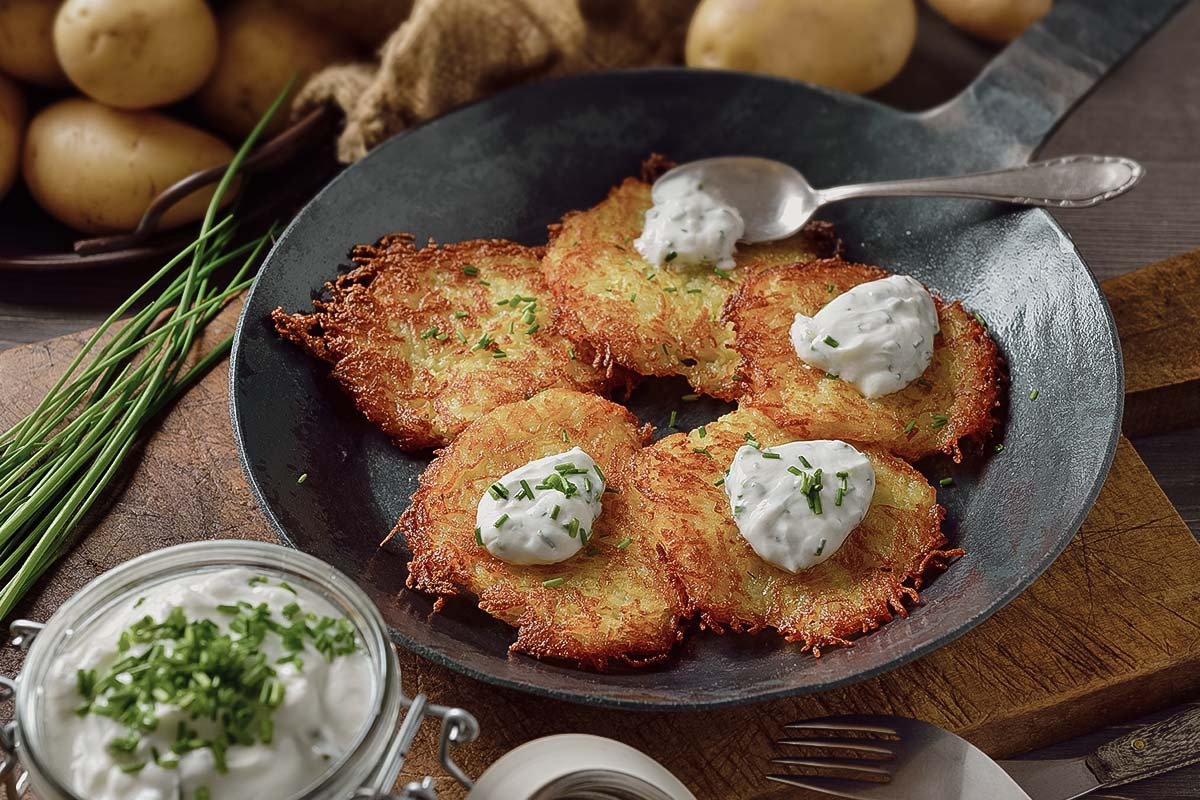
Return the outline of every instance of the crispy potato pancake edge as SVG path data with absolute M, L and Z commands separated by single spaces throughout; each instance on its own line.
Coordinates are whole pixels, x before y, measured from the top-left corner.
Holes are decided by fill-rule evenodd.
M 798 438 L 837 438 L 879 445 L 904 458 L 915 461 L 941 451 L 961 462 L 963 442 L 981 443 L 988 438 L 997 422 L 1003 367 L 997 347 L 981 323 L 957 301 L 947 303 L 934 294 L 941 331 L 936 340 L 933 360 L 922 377 L 902 391 L 872 399 L 864 398 L 854 387 L 807 366 L 796 356 L 788 333 L 796 312 L 814 315 L 825 303 L 854 286 L 890 275 L 880 268 L 832 258 L 765 270 L 752 277 L 728 301 L 723 315 L 737 330 L 734 346 L 742 356 L 741 369 L 747 380 L 746 402 L 760 408 Z
M 649 442 L 651 428 L 641 426 L 627 409 L 597 396 L 552 388 L 524 401 L 499 408 L 470 424 L 454 443 L 441 451 L 420 478 L 419 487 L 391 535 L 400 535 L 412 550 L 408 587 L 445 598 L 467 593 L 477 596 L 480 609 L 519 629 L 511 650 L 536 657 L 568 661 L 586 669 L 605 670 L 617 665 L 640 667 L 666 659 L 681 636 L 683 596 L 653 540 L 635 538 L 621 547 L 631 518 L 624 489 L 632 456 Z M 615 492 L 604 494 L 604 507 L 585 551 L 559 564 L 520 567 L 500 561 L 476 543 L 473 531 L 478 499 L 498 477 L 528 462 L 579 445 L 598 462 Z M 565 577 L 563 585 L 546 587 L 544 581 Z
M 725 630 L 754 633 L 770 628 L 818 656 L 825 647 L 851 644 L 854 636 L 867 633 L 898 616 L 908 616 L 907 603 L 917 603 L 924 576 L 945 566 L 962 551 L 948 548 L 941 526 L 945 511 L 936 501 L 936 492 L 919 472 L 902 460 L 876 447 L 860 446 L 876 468 L 877 490 L 867 517 L 831 559 L 794 575 L 761 560 L 737 531 L 724 490 L 717 484 L 737 449 L 745 444 L 744 433 L 751 433 L 766 447 L 794 439 L 761 411 L 745 405 L 706 427 L 664 438 L 634 457 L 631 495 L 633 510 L 646 529 L 641 535 L 661 540 L 668 566 L 686 592 L 688 613 L 698 615 L 702 625 L 719 633 Z
M 730 348 L 734 332 L 720 317 L 722 308 L 736 287 L 757 271 L 776 264 L 791 263 L 834 254 L 840 248 L 831 226 L 817 221 L 797 235 L 781 242 L 740 246 L 735 256 L 738 266 L 726 272 L 696 268 L 684 270 L 658 269 L 644 261 L 631 244 L 641 232 L 645 210 L 650 207 L 650 181 L 668 162 L 650 158 L 643 167 L 643 179 L 629 178 L 611 190 L 605 199 L 589 210 L 571 212 L 550 228 L 548 250 L 542 265 L 555 300 L 555 321 L 564 335 L 578 343 L 592 346 L 599 366 L 619 365 L 642 375 L 684 376 L 697 391 L 731 401 L 743 393 L 737 370 L 738 355 Z
M 548 292 L 539 267 L 544 250 L 500 240 L 479 240 L 417 249 L 410 234 L 386 236 L 375 246 L 360 245 L 351 253 L 355 268 L 326 284 L 327 298 L 314 300 L 314 312 L 290 314 L 280 308 L 271 313 L 276 332 L 313 356 L 332 364 L 331 374 L 370 421 L 385 431 L 402 450 L 422 449 L 447 444 L 468 422 L 495 407 L 520 400 L 546 388 L 561 387 L 603 393 L 632 388 L 633 375 L 621 369 L 597 369 L 591 349 L 573 344 L 555 332 Z M 524 299 L 509 306 L 513 294 Z

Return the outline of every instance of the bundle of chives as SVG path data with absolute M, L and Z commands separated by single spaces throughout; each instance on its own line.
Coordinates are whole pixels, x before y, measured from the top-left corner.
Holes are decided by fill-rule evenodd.
M 252 283 L 252 270 L 273 232 L 238 246 L 234 244 L 235 227 L 232 213 L 217 219 L 218 210 L 246 156 L 288 93 L 285 89 L 239 149 L 215 191 L 196 239 L 162 267 L 103 322 L 34 410 L 0 435 L 0 581 L 0 619 L 8 615 L 41 574 L 60 557 L 74 529 L 108 487 L 147 422 L 229 352 L 231 336 L 186 367 L 197 334 L 234 298 Z M 218 281 L 218 272 L 229 266 L 233 277 Z M 121 318 L 146 300 L 150 301 L 121 324 Z M 187 266 L 172 278 L 181 263 Z

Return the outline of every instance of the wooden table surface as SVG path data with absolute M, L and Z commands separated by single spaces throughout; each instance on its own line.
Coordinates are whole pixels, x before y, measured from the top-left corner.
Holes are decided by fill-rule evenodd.
M 1099 278 L 1111 277 L 1186 250 L 1200 248 L 1200 68 L 1195 61 L 1200 34 L 1200 2 L 1192 2 L 1083 101 L 1042 150 L 1045 155 L 1085 152 L 1122 154 L 1143 162 L 1148 174 L 1133 194 L 1097 209 L 1055 213 Z M 0 350 L 89 327 L 102 319 L 144 276 L 127 271 L 109 270 L 53 275 L 12 274 L 0 299 Z M 969 81 L 996 50 L 963 36 L 923 9 L 917 48 L 907 68 L 895 82 L 877 94 L 880 99 L 911 110 L 925 108 L 949 98 Z M 1134 439 L 1134 444 L 1192 530 L 1200 537 L 1200 429 Z M 1193 800 L 1200 796 L 1200 765 L 1114 791 L 1106 796 L 1134 800 Z M 1138 724 L 1168 716 L 1172 708 L 1034 753 L 1032 757 L 1076 756 Z

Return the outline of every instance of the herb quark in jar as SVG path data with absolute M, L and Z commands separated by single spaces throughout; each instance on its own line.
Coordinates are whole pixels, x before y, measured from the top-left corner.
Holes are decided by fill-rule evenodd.
M 10 798 L 30 790 L 41 800 L 237 800 L 266 797 L 299 800 L 388 797 L 422 717 L 441 718 L 443 766 L 465 787 L 471 783 L 448 756 L 448 745 L 474 740 L 479 728 L 469 713 L 403 696 L 397 658 L 377 609 L 351 580 L 320 560 L 280 546 L 256 542 L 222 541 L 181 545 L 141 556 L 99 577 L 64 604 L 45 625 L 14 622 L 19 644 L 30 648 L 19 678 L 0 682 L 14 697 L 15 720 L 3 730 L 4 772 Z M 401 797 L 432 797 L 427 783 L 407 787 Z

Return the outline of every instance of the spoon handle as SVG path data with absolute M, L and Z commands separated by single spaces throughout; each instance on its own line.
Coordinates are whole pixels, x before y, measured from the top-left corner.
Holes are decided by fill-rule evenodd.
M 1065 208 L 1089 207 L 1123 194 L 1135 185 L 1145 173 L 1143 167 L 1133 160 L 1115 156 L 1071 155 L 1032 163 L 1019 167 L 953 177 L 913 179 L 850 185 L 820 190 L 818 196 L 821 205 L 847 199 L 868 197 L 933 196 L 962 197 L 1011 203 L 1020 205 Z

